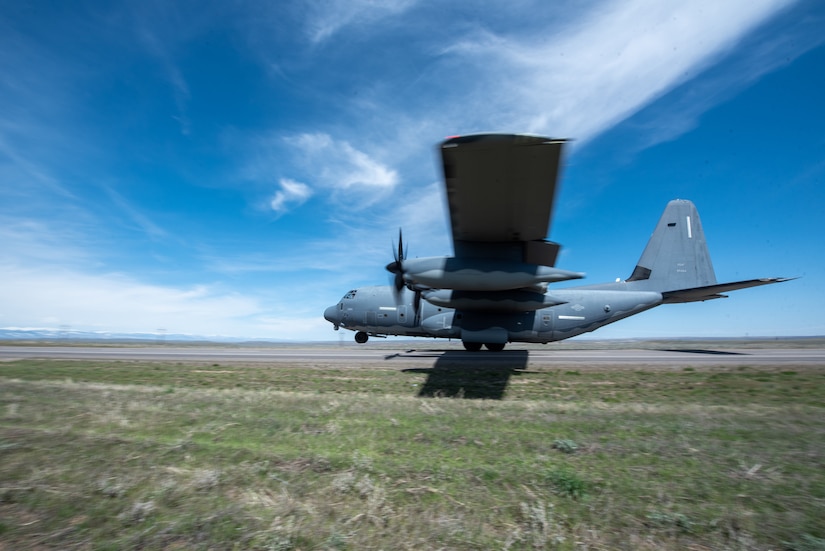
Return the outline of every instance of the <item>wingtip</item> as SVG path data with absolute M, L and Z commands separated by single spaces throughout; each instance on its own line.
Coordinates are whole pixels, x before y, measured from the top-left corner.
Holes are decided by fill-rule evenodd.
M 792 277 L 780 277 L 762 278 L 761 281 L 765 281 L 767 283 L 777 283 L 795 280 L 801 278 L 801 276 L 796 276 Z

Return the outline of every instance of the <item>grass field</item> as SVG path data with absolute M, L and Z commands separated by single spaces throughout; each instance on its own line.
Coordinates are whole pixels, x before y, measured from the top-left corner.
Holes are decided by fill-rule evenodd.
M 25 360 L 0 364 L 0 549 L 248 549 L 277 550 L 448 549 L 692 549 L 825 550 L 825 366 L 652 369 L 648 368 L 541 368 L 463 363 L 439 368 L 351 367 Z

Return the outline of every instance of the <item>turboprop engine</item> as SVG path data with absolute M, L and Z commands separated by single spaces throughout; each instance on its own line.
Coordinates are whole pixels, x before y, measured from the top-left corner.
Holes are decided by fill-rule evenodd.
M 451 308 L 464 311 L 507 312 L 518 311 L 522 312 L 533 311 L 548 307 L 563 304 L 567 301 L 543 293 L 525 289 L 493 292 L 481 292 L 444 289 L 422 291 L 422 297 L 430 303 L 436 306 Z
M 585 274 L 546 266 L 516 262 L 467 259 L 461 259 L 453 257 L 427 257 L 412 259 L 404 259 L 400 271 L 404 283 L 413 288 L 449 289 L 461 291 L 505 291 L 533 287 L 543 283 L 549 283 L 583 278 Z

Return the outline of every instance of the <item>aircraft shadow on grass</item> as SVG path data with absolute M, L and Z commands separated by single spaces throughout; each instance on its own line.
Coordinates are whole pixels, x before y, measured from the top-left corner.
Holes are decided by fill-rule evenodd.
M 471 399 L 503 399 L 511 377 L 520 374 L 528 367 L 529 351 L 519 350 L 477 354 L 455 351 L 437 352 L 433 351 L 423 354 L 416 354 L 416 358 L 425 357 L 435 357 L 435 362 L 431 368 L 410 368 L 401 370 L 406 373 L 417 373 L 426 374 L 427 378 L 418 393 L 418 397 L 445 397 Z

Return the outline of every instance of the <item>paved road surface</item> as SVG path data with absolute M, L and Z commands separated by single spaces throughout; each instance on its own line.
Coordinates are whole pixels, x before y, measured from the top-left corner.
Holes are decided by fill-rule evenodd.
M 609 350 L 565 350 L 555 349 L 507 350 L 495 353 L 482 351 L 473 353 L 450 347 L 427 347 L 405 348 L 408 344 L 400 343 L 398 348 L 345 345 L 258 348 L 149 346 L 145 347 L 38 346 L 0 346 L 0 361 L 41 358 L 60 359 L 222 363 L 252 363 L 333 365 L 343 367 L 388 366 L 413 367 L 447 360 L 457 363 L 493 363 L 517 362 L 527 366 L 588 366 L 631 365 L 664 367 L 762 365 L 819 365 L 825 367 L 825 349 L 813 348 L 772 348 L 760 349 L 744 348 L 638 349 L 628 348 Z

